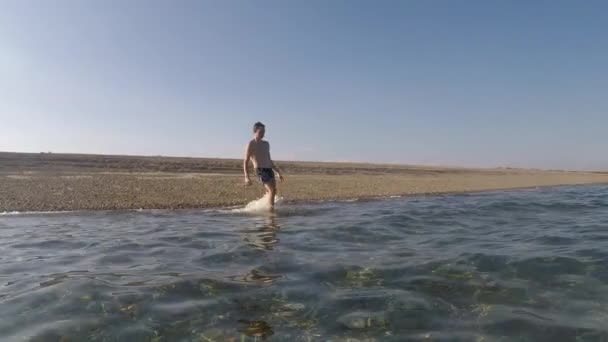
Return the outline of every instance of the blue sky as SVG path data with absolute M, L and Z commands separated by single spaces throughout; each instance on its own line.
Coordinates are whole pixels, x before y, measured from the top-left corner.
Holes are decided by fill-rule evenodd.
M 356 161 L 475 166 L 505 166 L 608 170 L 608 40 L 607 1 L 389 1 L 249 1 L 59 0 L 55 1 L 7 0 L 0 2 L 0 150 L 222 157 L 240 157 L 254 121 L 266 122 L 274 159 Z

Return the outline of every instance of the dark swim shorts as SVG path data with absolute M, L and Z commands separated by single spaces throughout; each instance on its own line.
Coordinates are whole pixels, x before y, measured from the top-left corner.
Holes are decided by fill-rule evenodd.
M 275 179 L 274 174 L 272 168 L 257 168 L 257 175 L 261 182 L 264 183 L 268 183 Z

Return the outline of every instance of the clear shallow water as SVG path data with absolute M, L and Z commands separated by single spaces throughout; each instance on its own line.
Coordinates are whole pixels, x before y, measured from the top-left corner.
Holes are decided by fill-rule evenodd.
M 481 341 L 608 341 L 608 186 L 595 186 L 430 197 L 402 198 L 378 201 L 282 206 L 276 216 L 237 214 L 226 211 L 153 211 L 11 215 L 0 217 L 0 340 L 69 341 L 400 341 L 416 340 Z

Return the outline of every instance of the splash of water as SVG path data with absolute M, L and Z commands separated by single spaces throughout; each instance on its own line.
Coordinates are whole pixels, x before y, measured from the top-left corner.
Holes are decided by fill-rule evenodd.
M 250 202 L 243 208 L 239 208 L 231 210 L 234 212 L 243 213 L 257 213 L 270 212 L 269 196 L 271 196 L 267 193 L 262 197 L 258 199 L 254 200 Z M 275 195 L 275 210 L 277 206 L 281 202 L 283 198 Z

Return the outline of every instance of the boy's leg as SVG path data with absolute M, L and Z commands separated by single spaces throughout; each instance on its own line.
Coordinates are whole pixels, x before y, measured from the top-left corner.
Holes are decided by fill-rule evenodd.
M 274 179 L 272 179 L 272 180 L 266 183 L 264 183 L 264 186 L 269 194 L 269 200 L 270 208 L 273 209 L 274 209 L 275 198 L 276 192 L 276 183 Z

